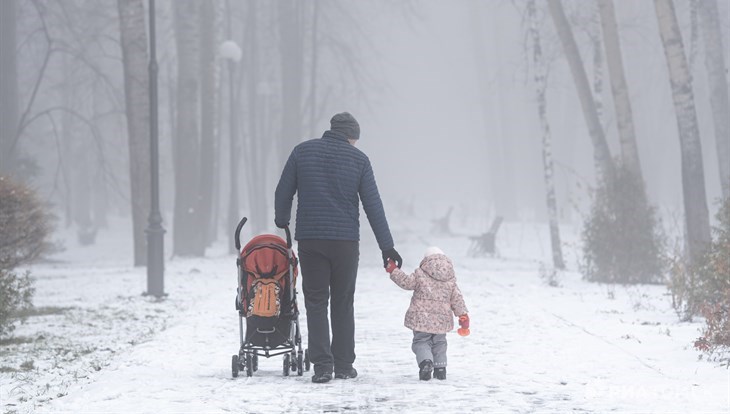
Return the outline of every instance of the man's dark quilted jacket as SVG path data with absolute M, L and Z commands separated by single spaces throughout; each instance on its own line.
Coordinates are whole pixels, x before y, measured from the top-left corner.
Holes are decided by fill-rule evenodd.
M 309 140 L 298 145 L 294 148 L 284 168 L 275 193 L 275 221 L 277 225 L 284 225 L 290 222 L 293 195 L 298 192 L 295 240 L 359 240 L 359 204 L 360 199 L 381 250 L 393 248 L 393 242 L 369 159 L 363 152 L 349 144 L 345 136 L 331 130 L 325 132 L 322 138 Z

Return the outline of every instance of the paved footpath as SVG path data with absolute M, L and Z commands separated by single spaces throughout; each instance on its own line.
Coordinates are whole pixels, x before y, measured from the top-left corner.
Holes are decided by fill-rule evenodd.
M 238 317 L 233 307 L 236 271 L 229 256 L 199 262 L 179 261 L 169 265 L 166 283 L 171 296 L 185 297 L 185 309 L 172 319 L 167 329 L 119 356 L 91 383 L 72 386 L 66 395 L 38 408 L 37 412 L 61 413 L 198 412 L 508 412 L 729 412 L 730 379 L 728 371 L 698 360 L 687 339 L 696 337 L 698 324 L 679 324 L 670 309 L 664 287 L 615 288 L 614 299 L 609 299 L 605 287 L 584 283 L 577 274 L 563 274 L 562 287 L 550 287 L 540 279 L 537 263 L 525 261 L 456 258 L 457 274 L 472 319 L 472 335 L 464 338 L 449 334 L 448 380 L 419 382 L 414 357 L 410 350 L 411 332 L 401 325 L 411 294 L 396 287 L 374 261 L 362 263 L 356 295 L 356 344 L 358 378 L 312 385 L 310 375 L 282 377 L 280 357 L 261 359 L 254 377 L 231 379 L 230 358 L 238 349 Z M 306 344 L 306 321 L 304 313 L 300 319 Z M 415 250 L 404 257 L 419 257 Z

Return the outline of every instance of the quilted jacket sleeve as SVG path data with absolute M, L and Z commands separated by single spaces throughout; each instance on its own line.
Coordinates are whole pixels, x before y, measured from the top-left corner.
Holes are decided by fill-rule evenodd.
M 455 285 L 451 295 L 451 307 L 453 311 L 455 316 L 460 316 L 464 314 L 468 313 L 463 297 L 458 285 Z
M 397 267 L 390 275 L 391 280 L 396 283 L 400 288 L 407 290 L 415 290 L 418 286 L 418 278 L 417 271 L 409 275 Z
M 297 167 L 296 163 L 297 149 L 296 146 L 289 157 L 281 175 L 279 182 L 275 191 L 275 222 L 277 226 L 281 226 L 288 225 L 290 221 L 293 198 L 297 190 Z
M 385 250 L 392 248 L 394 245 L 387 221 L 370 161 L 366 160 L 358 191 L 367 217 L 371 227 L 374 233 L 380 249 Z

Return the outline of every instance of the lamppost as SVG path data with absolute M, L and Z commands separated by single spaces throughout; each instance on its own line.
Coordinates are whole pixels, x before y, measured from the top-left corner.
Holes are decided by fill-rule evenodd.
M 157 85 L 158 69 L 156 54 L 155 9 L 155 0 L 149 0 L 150 57 L 149 66 L 150 131 L 150 147 L 151 197 L 151 207 L 146 231 L 147 235 L 147 294 L 159 298 L 165 296 L 164 289 L 164 235 L 165 231 L 162 226 L 162 219 L 159 204 L 159 176 L 158 113 L 158 89 Z
M 231 190 L 229 194 L 228 228 L 229 240 L 229 249 L 232 253 L 235 252 L 233 237 L 233 230 L 236 226 L 240 218 L 238 211 L 238 142 L 237 138 L 238 134 L 238 129 L 234 79 L 236 63 L 241 60 L 242 54 L 241 48 L 232 40 L 227 40 L 222 43 L 219 48 L 219 55 L 224 59 L 228 60 L 229 78 L 229 124 L 230 146 L 229 152 L 230 158 L 230 176 Z

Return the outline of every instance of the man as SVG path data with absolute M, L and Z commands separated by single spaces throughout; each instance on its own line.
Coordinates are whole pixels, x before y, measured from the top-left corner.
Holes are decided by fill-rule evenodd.
M 298 192 L 298 200 L 295 239 L 299 242 L 298 247 L 307 317 L 309 354 L 314 367 L 313 383 L 324 383 L 330 381 L 334 370 L 335 378 L 347 379 L 357 377 L 357 372 L 352 365 L 355 359 L 354 344 L 354 315 L 353 302 L 359 258 L 359 209 L 360 199 L 382 253 L 384 268 L 390 258 L 401 267 L 402 259 L 395 249 L 369 159 L 364 153 L 355 147 L 360 135 L 359 124 L 351 114 L 345 112 L 334 115 L 331 120 L 331 129 L 325 132 L 321 138 L 309 140 L 296 146 L 288 159 L 275 192 L 275 224 L 279 227 L 288 226 L 290 219 L 293 196 Z M 332 340 L 329 333 L 330 324 L 327 313 L 331 295 Z

